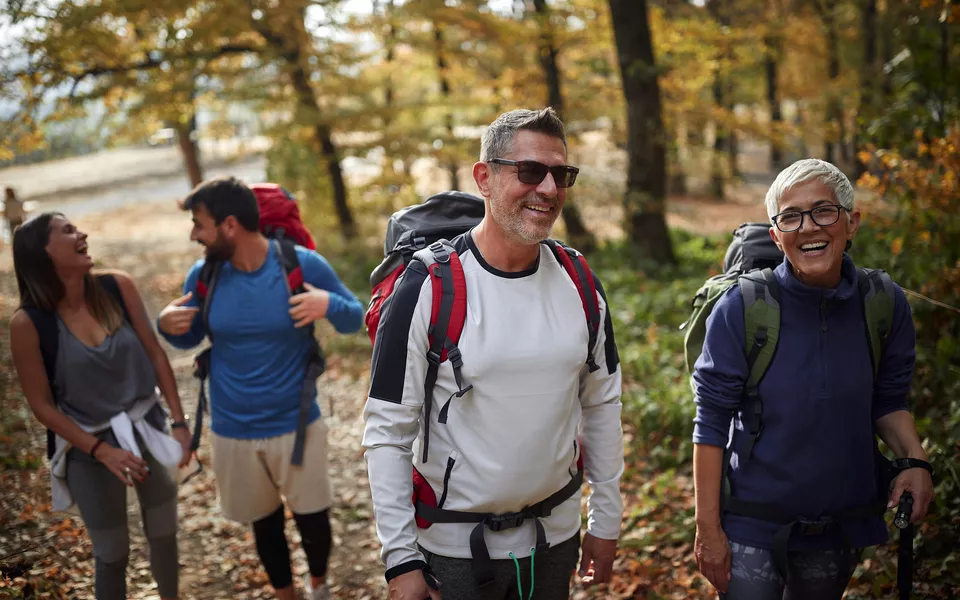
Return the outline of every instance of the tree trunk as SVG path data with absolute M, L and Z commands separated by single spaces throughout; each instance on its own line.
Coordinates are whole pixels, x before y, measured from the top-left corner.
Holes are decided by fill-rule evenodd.
M 545 76 L 548 92 L 548 105 L 552 107 L 562 120 L 565 116 L 559 69 L 557 62 L 558 54 L 554 41 L 549 9 L 545 0 L 534 0 L 539 32 L 539 54 L 541 66 Z M 562 213 L 569 243 L 585 253 L 592 251 L 596 246 L 596 239 L 586 226 L 573 197 L 573 189 L 567 191 L 566 201 Z
M 861 9 L 861 32 L 863 44 L 864 61 L 860 85 L 860 98 L 857 122 L 857 127 L 854 131 L 853 143 L 856 161 L 855 181 L 868 171 L 868 165 L 859 159 L 859 143 L 864 131 L 875 116 L 876 88 L 879 71 L 877 63 L 877 0 L 862 0 Z
M 825 136 L 825 161 L 836 164 L 837 154 L 837 145 L 841 146 L 841 156 L 847 154 L 843 147 L 843 135 L 845 128 L 843 124 L 843 105 L 836 89 L 840 72 L 840 68 L 836 19 L 836 0 L 827 0 L 822 17 L 826 33 L 828 60 L 828 72 L 829 82 L 827 102 Z
M 725 176 L 721 158 L 728 144 L 728 137 L 726 128 L 719 119 L 714 119 L 715 133 L 713 152 L 711 158 L 711 193 L 717 200 L 724 200 Z M 721 70 L 718 66 L 715 72 L 713 87 L 713 97 L 715 105 L 719 110 L 725 106 L 724 95 L 724 89 Z
M 196 116 L 194 111 L 187 123 L 177 122 L 173 124 L 176 131 L 178 143 L 183 159 L 192 188 L 198 186 L 203 180 L 202 170 L 199 159 L 199 149 L 192 135 L 196 130 Z
M 646 0 L 610 0 L 613 27 L 627 108 L 628 126 L 628 167 L 627 188 L 624 200 L 626 225 L 630 240 L 640 254 L 661 263 L 674 263 L 675 259 L 665 218 L 666 166 L 666 144 L 658 80 Z
M 447 75 L 447 64 L 444 51 L 444 39 L 442 30 L 437 22 L 434 22 L 434 34 L 436 61 L 440 83 L 441 93 L 446 104 L 446 113 L 445 120 L 447 135 L 447 140 L 441 152 L 441 157 L 447 157 L 446 168 L 450 174 L 451 190 L 460 190 L 458 171 L 458 164 L 456 158 L 453 124 L 453 108 L 451 104 L 451 89 Z
M 783 169 L 783 152 L 779 137 L 782 130 L 783 117 L 778 92 L 778 71 L 780 56 L 780 40 L 778 35 L 771 35 L 765 38 L 765 69 L 767 89 L 767 100 L 770 112 L 771 131 L 770 154 L 770 165 L 772 170 L 777 171 Z
M 338 151 L 332 139 L 332 134 L 330 128 L 319 121 L 319 113 L 315 97 L 307 75 L 304 69 L 297 63 L 291 63 L 291 75 L 298 98 L 299 104 L 305 116 L 309 116 L 314 133 L 315 142 L 324 157 L 333 188 L 334 196 L 334 204 L 343 235 L 348 239 L 356 236 L 356 224 L 347 200 L 347 191 L 341 167 Z
M 329 127 L 322 121 L 317 97 L 310 83 L 307 67 L 309 63 L 309 56 L 301 41 L 310 39 L 310 35 L 305 29 L 306 7 L 298 11 L 291 23 L 284 23 L 285 19 L 277 19 L 281 25 L 289 26 L 294 30 L 291 35 L 277 35 L 270 28 L 270 19 L 253 20 L 253 27 L 276 53 L 285 60 L 296 96 L 300 117 L 312 127 L 316 149 L 325 160 L 334 194 L 334 204 L 343 236 L 348 239 L 356 236 L 356 224 L 348 203 L 347 190 L 342 171 L 338 151 L 332 139 L 332 133 Z

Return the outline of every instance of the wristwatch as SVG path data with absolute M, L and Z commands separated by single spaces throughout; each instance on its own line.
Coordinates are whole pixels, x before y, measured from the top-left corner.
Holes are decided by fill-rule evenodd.
M 188 425 L 185 417 L 183 420 L 175 421 L 171 423 L 171 428 L 175 429 L 180 428 L 187 429 Z

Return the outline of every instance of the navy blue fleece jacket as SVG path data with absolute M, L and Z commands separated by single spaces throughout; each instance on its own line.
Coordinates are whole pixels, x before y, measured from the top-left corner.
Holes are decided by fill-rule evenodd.
M 873 422 L 892 412 L 906 409 L 915 360 L 915 332 L 909 305 L 901 289 L 897 286 L 893 325 L 874 380 L 862 303 L 858 291 L 858 273 L 851 258 L 844 254 L 841 283 L 834 289 L 812 288 L 797 280 L 786 258 L 775 271 L 781 290 L 781 329 L 777 351 L 759 389 L 763 403 L 763 428 L 749 461 L 740 467 L 736 451 L 746 435 L 739 410 L 748 370 L 745 354 L 745 329 L 742 295 L 737 285 L 726 292 L 708 318 L 703 351 L 695 365 L 694 380 L 696 407 L 694 443 L 725 447 L 732 434 L 734 452 L 730 459 L 731 486 L 737 498 L 780 505 L 787 511 L 810 518 L 870 502 L 876 498 L 873 451 Z M 726 513 L 721 522 L 730 541 L 761 548 L 772 548 L 772 539 L 780 525 Z M 854 547 L 885 543 L 888 534 L 881 518 L 875 517 L 844 529 Z M 790 549 L 825 549 L 836 545 L 836 536 L 829 534 L 791 538 Z

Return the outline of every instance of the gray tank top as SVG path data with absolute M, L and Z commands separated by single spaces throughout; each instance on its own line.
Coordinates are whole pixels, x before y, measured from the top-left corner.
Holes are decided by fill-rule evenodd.
M 137 402 L 154 394 L 156 385 L 155 371 L 144 349 L 131 325 L 127 322 L 115 333 L 106 337 L 103 343 L 96 347 L 88 346 L 74 336 L 57 315 L 59 344 L 56 362 L 55 381 L 58 391 L 57 401 L 60 409 L 83 425 L 91 426 L 101 423 L 130 408 Z M 157 416 L 152 415 L 149 421 L 153 422 Z M 162 416 L 162 407 L 156 406 Z

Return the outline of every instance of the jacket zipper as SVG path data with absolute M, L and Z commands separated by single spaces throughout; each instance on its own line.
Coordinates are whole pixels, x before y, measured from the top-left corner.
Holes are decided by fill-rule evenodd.
M 826 363 L 824 356 L 825 333 L 827 332 L 826 311 L 826 298 L 822 297 L 820 305 L 821 328 L 821 332 L 819 336 L 818 353 L 821 370 L 821 392 L 826 392 L 826 380 L 827 376 L 826 371 Z

